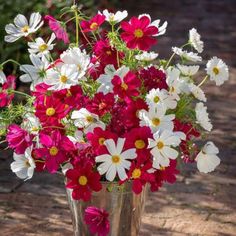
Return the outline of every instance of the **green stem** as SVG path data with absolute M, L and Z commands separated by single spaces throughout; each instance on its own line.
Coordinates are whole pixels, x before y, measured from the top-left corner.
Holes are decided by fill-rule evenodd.
M 9 93 L 12 93 L 24 96 L 28 98 L 33 98 L 31 96 L 23 92 L 18 91 L 14 90 L 8 90 Z
M 78 13 L 77 9 L 74 10 L 75 14 L 76 26 L 76 45 L 78 48 L 79 44 L 79 20 Z
M 21 65 L 16 61 L 12 59 L 9 59 L 7 60 L 0 65 L 1 66 L 3 67 L 4 65 L 10 62 L 13 63 L 17 64 L 19 66 Z
M 200 87 L 205 83 L 209 76 L 207 74 L 204 79 L 199 83 L 198 87 Z

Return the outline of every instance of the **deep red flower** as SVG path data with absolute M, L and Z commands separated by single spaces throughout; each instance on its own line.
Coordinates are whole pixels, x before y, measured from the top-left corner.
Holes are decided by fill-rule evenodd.
M 106 236 L 109 234 L 110 228 L 110 224 L 108 219 L 109 215 L 110 214 L 103 209 L 100 209 L 96 207 L 92 206 L 85 208 L 85 212 L 84 219 L 85 223 L 89 226 L 89 229 L 92 234 L 98 234 L 98 236 Z
M 150 20 L 147 16 L 143 16 L 139 18 L 135 17 L 132 17 L 129 22 L 122 22 L 121 24 L 121 28 L 125 31 L 121 35 L 122 40 L 126 42 L 128 48 L 133 49 L 137 48 L 141 50 L 148 50 L 158 41 L 152 37 L 158 33 L 158 28 L 149 24 L 151 24 Z
M 138 91 L 141 85 L 141 83 L 139 79 L 137 78 L 135 74 L 130 71 L 124 76 L 124 78 L 123 79 L 118 76 L 114 76 L 112 80 L 112 83 L 114 87 L 114 94 L 118 95 L 121 99 L 130 98 L 133 96 L 137 96 L 139 95 L 139 91 Z
M 12 101 L 14 97 L 14 93 L 9 93 L 8 91 L 9 89 L 13 89 L 13 91 L 16 87 L 16 85 L 15 83 L 16 77 L 13 75 L 9 75 L 8 77 L 7 75 L 6 82 L 2 85 L 2 89 L 0 89 L 0 107 L 5 107 L 9 105 Z
M 28 132 L 17 125 L 13 124 L 8 127 L 8 132 L 6 138 L 7 141 L 10 148 L 14 149 L 15 153 L 18 154 L 24 154 L 25 150 L 30 146 L 32 145 L 32 142 L 33 136 L 28 133 Z
M 80 200 L 89 201 L 91 197 L 91 192 L 93 191 L 97 192 L 101 190 L 102 186 L 100 182 L 100 177 L 101 177 L 99 173 L 94 171 L 92 166 L 90 162 L 88 162 L 83 166 L 77 165 L 74 169 L 70 169 L 66 172 L 66 176 L 68 180 L 66 187 L 72 189 L 73 189 L 72 195 L 73 199 L 78 200 Z
M 96 114 L 100 116 L 102 116 L 111 111 L 112 108 L 114 104 L 114 94 L 110 93 L 109 93 L 105 95 L 104 94 L 100 92 L 100 93 L 95 94 L 94 98 L 92 99 L 86 107 L 86 109 L 92 113 Z
M 83 32 L 86 32 L 97 31 L 99 27 L 103 24 L 105 20 L 105 16 L 101 14 L 98 14 L 96 15 L 91 19 L 88 21 L 84 21 L 86 20 L 81 21 L 81 26 L 83 30 Z
M 166 82 L 166 75 L 164 72 L 164 71 L 158 69 L 153 66 L 150 67 L 146 69 L 141 70 L 140 75 L 141 79 L 143 82 L 145 87 L 148 91 L 154 88 L 157 89 L 157 88 L 162 89 L 168 89 L 168 86 Z

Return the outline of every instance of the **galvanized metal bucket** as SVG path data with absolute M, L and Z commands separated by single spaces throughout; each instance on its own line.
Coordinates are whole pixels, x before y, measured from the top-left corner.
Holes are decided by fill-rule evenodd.
M 132 192 L 131 183 L 125 183 L 122 188 L 116 184 L 111 187 L 108 183 L 104 182 L 103 185 L 103 189 L 97 193 L 93 193 L 91 200 L 88 202 L 74 200 L 72 197 L 72 192 L 69 188 L 67 191 L 68 200 L 72 215 L 73 227 L 75 236 L 92 236 L 87 226 L 84 222 L 84 215 L 85 209 L 89 206 L 93 206 L 105 209 L 108 213 L 109 211 L 110 230 L 109 236 L 134 236 L 138 235 L 141 223 L 141 218 L 144 208 L 145 201 L 147 192 L 146 187 L 141 194 L 137 195 Z

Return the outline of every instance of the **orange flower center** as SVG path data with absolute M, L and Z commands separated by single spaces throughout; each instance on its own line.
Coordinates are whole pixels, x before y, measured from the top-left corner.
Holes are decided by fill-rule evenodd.
M 106 138 L 101 137 L 100 139 L 99 137 L 98 143 L 99 141 L 99 145 L 102 145 L 100 146 L 104 145 L 105 139 Z
M 113 53 L 109 50 L 107 51 L 106 52 L 107 55 L 111 55 Z
M 58 148 L 54 146 L 50 148 L 49 151 L 50 155 L 52 156 L 56 156 L 57 155 L 59 150 L 58 149 Z
M 46 111 L 46 115 L 49 116 L 53 116 L 56 112 L 56 111 L 52 106 L 50 109 L 49 107 Z
M 112 156 L 112 161 L 115 165 L 116 164 L 120 163 L 121 158 L 117 155 L 113 155 L 115 156 Z
M 91 31 L 92 30 L 96 30 L 98 28 L 98 24 L 95 22 L 93 22 L 90 26 Z
M 217 75 L 218 75 L 220 71 L 219 71 L 218 67 L 214 67 L 213 70 L 214 74 Z
M 134 32 L 135 37 L 138 38 L 142 38 L 144 34 L 142 30 L 140 29 L 136 29 Z
M 85 186 L 87 184 L 88 180 L 86 176 L 80 176 L 78 180 L 79 184 L 83 186 Z
M 155 127 L 156 126 L 160 125 L 160 119 L 158 118 L 154 118 L 152 119 L 152 123 Z
M 135 168 L 132 173 L 132 177 L 133 179 L 137 179 L 140 178 L 141 174 L 141 170 L 137 168 Z
M 48 47 L 47 44 L 43 44 L 39 46 L 39 51 L 41 52 L 45 51 Z
M 145 146 L 145 142 L 143 140 L 139 139 L 140 140 L 136 140 L 135 143 L 135 147 L 138 149 L 143 149 Z
M 123 82 L 121 85 L 122 89 L 127 90 L 128 89 L 128 85 L 127 84 Z
M 164 147 L 164 143 L 161 141 L 160 140 L 157 144 L 157 148 L 160 149 L 162 149 Z

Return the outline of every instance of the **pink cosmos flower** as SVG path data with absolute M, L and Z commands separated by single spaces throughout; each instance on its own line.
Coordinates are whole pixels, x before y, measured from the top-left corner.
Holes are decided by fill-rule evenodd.
M 109 234 L 110 228 L 110 223 L 108 219 L 109 215 L 104 209 L 100 209 L 96 207 L 92 206 L 86 208 L 84 218 L 85 223 L 89 226 L 89 229 L 92 234 L 98 234 L 98 236 L 106 236 Z
M 69 44 L 69 38 L 67 33 L 65 29 L 65 27 L 63 27 L 61 23 L 56 20 L 56 19 L 49 15 L 46 15 L 45 18 L 45 20 L 48 20 L 48 23 L 50 28 L 55 34 L 58 39 L 64 41 L 64 43 Z
M 15 83 L 16 77 L 13 75 L 9 75 L 8 77 L 7 75 L 6 81 L 2 86 L 2 92 L 0 89 L 0 107 L 5 107 L 9 105 L 13 99 L 14 98 L 14 94 L 9 94 L 7 90 L 10 89 L 14 89 L 16 88 L 16 84 Z
M 18 125 L 13 124 L 8 127 L 8 132 L 6 138 L 8 142 L 10 148 L 14 149 L 15 153 L 18 154 L 24 154 L 26 149 L 30 146 L 32 145 L 32 139 L 33 137 L 25 130 L 19 127 Z
M 81 21 L 81 26 L 83 30 L 83 32 L 89 32 L 98 30 L 99 26 L 103 24 L 105 20 L 105 16 L 101 14 L 98 14 L 93 17 L 93 18 L 88 21 Z
M 145 50 L 146 51 L 150 49 L 152 45 L 153 45 L 158 41 L 152 36 L 155 36 L 158 32 L 158 28 L 150 25 L 151 23 L 149 17 L 145 16 L 143 16 L 139 18 L 135 17 L 132 17 L 129 22 L 123 22 L 121 23 L 121 27 L 124 31 L 126 31 L 121 34 L 122 41 L 126 42 L 128 48 L 133 49 L 137 48 L 141 50 Z

